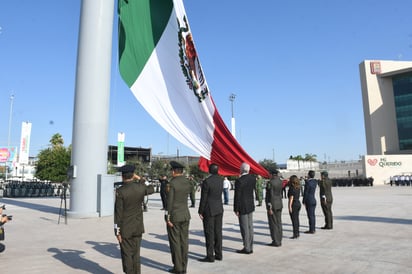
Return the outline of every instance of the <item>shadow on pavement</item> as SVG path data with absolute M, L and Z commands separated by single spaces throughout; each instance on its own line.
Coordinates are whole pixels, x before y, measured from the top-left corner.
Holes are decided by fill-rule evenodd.
M 25 198 L 19 198 L 19 200 L 15 199 L 3 198 L 1 202 L 7 205 L 13 205 L 15 206 L 27 208 L 33 210 L 42 211 L 40 212 L 50 213 L 58 215 L 59 213 L 60 207 L 60 203 L 62 199 L 58 198 L 49 198 L 55 200 L 58 207 L 56 207 L 45 205 L 33 203 L 23 201 L 21 200 Z
M 103 274 L 108 273 L 106 274 L 113 273 L 102 267 L 98 264 L 90 260 L 84 258 L 80 255 L 86 252 L 83 251 L 67 249 L 49 248 L 47 251 L 51 253 L 54 253 L 53 257 L 58 260 L 70 267 L 74 269 L 78 269 L 86 271 L 90 273 L 98 273 Z
M 92 245 L 94 250 L 98 251 L 100 253 L 109 257 L 116 258 L 121 258 L 120 253 L 120 249 L 118 245 L 119 244 L 104 242 L 86 241 L 86 243 Z
M 412 225 L 412 219 L 406 219 L 394 218 L 382 217 L 362 216 L 334 216 L 335 219 L 352 221 L 356 221 L 375 222 L 388 223 L 397 224 L 401 224 Z

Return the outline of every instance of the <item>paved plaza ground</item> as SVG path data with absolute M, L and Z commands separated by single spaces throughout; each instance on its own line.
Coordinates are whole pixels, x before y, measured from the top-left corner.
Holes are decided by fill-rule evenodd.
M 255 237 L 254 242 L 254 253 L 250 255 L 237 254 L 235 250 L 243 248 L 237 219 L 233 213 L 231 205 L 225 206 L 223 230 L 223 260 L 212 263 L 198 263 L 197 259 L 205 256 L 204 238 L 201 222 L 197 214 L 197 208 L 190 208 L 191 214 L 188 274 L 217 273 L 245 273 L 249 274 L 272 273 L 412 273 L 412 187 L 391 187 L 387 185 L 370 187 L 345 187 L 333 188 L 334 202 L 333 206 L 334 218 L 334 230 L 319 230 L 324 223 L 322 211 L 318 204 L 316 211 L 317 233 L 312 235 L 302 233 L 299 239 L 289 239 L 292 234 L 291 223 L 284 198 L 283 223 L 284 236 L 281 248 L 266 246 L 270 241 L 266 212 L 264 207 L 257 207 L 254 216 Z M 0 273 L 60 273 L 122 273 L 119 247 L 113 233 L 113 217 L 82 219 L 66 219 L 62 216 L 58 225 L 61 198 L 2 198 L 0 202 L 7 205 L 6 213 L 13 216 L 13 220 L 5 225 L 6 235 L 6 251 L 0 254 Z M 146 232 L 143 237 L 141 253 L 142 257 L 142 273 L 165 273 L 172 266 L 163 214 L 161 207 L 160 197 L 158 193 L 151 195 L 149 202 L 149 211 L 144 214 Z M 301 232 L 306 231 L 308 223 L 306 213 L 303 209 L 300 214 Z M 197 207 L 201 193 L 197 193 Z

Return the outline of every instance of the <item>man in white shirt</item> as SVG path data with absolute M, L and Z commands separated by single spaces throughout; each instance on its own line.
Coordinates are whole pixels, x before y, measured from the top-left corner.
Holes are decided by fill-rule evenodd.
M 227 177 L 224 177 L 223 186 L 224 203 L 226 205 L 230 204 L 229 203 L 229 196 L 230 182 Z

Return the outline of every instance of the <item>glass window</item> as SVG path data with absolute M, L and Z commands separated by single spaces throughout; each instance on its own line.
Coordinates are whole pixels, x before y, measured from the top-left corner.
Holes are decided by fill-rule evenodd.
M 398 132 L 399 142 L 399 146 L 400 150 L 412 150 L 412 73 L 406 73 L 395 76 L 392 80 L 393 84 L 396 116 Z

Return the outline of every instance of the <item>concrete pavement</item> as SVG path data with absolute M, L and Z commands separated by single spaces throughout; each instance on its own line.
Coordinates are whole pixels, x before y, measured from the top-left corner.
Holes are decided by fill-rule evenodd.
M 196 260 L 205 256 L 204 238 L 201 222 L 197 214 L 197 208 L 191 208 L 192 218 L 190 226 L 190 237 L 188 272 L 193 274 L 212 273 L 328 273 L 412 273 L 412 187 L 391 187 L 386 185 L 370 187 L 347 187 L 333 188 L 334 202 L 333 206 L 334 220 L 334 230 L 317 230 L 315 235 L 309 235 L 302 233 L 300 239 L 289 239 L 292 234 L 291 223 L 284 198 L 283 223 L 284 235 L 282 247 L 265 246 L 270 240 L 265 208 L 257 207 L 254 216 L 255 237 L 254 242 L 254 253 L 250 255 L 238 254 L 234 251 L 243 248 L 237 219 L 233 213 L 231 204 L 225 207 L 223 234 L 224 260 L 211 263 L 201 263 Z M 119 247 L 113 234 L 113 217 L 86 219 L 68 219 L 66 224 L 63 216 L 58 223 L 61 198 L 2 198 L 0 202 L 6 204 L 6 213 L 13 216 L 13 220 L 5 225 L 6 237 L 6 251 L 0 254 L 0 273 L 122 273 Z M 142 273 L 165 273 L 172 265 L 159 193 L 150 196 L 148 212 L 144 213 L 146 232 L 143 237 L 141 253 Z M 300 215 L 301 232 L 307 230 L 307 220 L 306 213 L 303 208 Z M 317 229 L 323 226 L 323 215 L 319 204 L 316 209 L 317 221 Z M 197 193 L 197 206 L 201 194 Z

